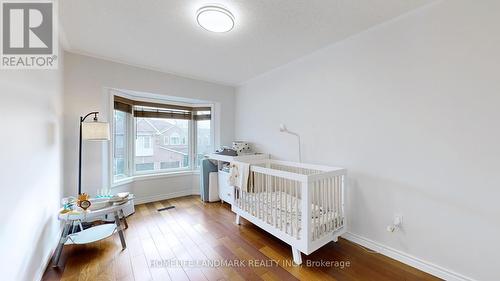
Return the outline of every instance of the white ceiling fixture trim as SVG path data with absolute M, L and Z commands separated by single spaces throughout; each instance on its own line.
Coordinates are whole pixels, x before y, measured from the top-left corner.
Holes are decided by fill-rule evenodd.
M 209 5 L 200 8 L 197 12 L 196 18 L 199 25 L 203 28 L 208 31 L 219 33 L 230 32 L 234 27 L 235 19 L 232 13 L 227 9 L 219 5 Z

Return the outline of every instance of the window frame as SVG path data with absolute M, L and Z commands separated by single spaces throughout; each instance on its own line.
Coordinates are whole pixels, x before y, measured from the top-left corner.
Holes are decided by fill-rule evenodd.
M 152 147 L 152 139 L 150 135 L 141 135 L 141 136 L 143 139 L 143 148 L 146 149 L 151 149 Z
M 125 119 L 125 133 L 122 140 L 124 148 L 124 162 L 125 166 L 124 168 L 126 172 L 125 174 L 118 178 L 115 177 L 114 172 L 115 156 L 114 158 L 115 148 L 115 139 L 114 135 L 115 129 L 115 115 L 114 108 L 111 111 L 111 116 L 109 120 L 111 120 L 112 127 L 111 129 L 112 135 L 110 143 L 110 174 L 111 182 L 113 183 L 125 181 L 130 178 L 131 169 L 130 162 L 130 157 L 131 153 L 130 146 L 130 141 L 127 135 L 131 132 L 132 128 L 131 119 L 127 115 L 128 113 L 125 114 L 126 118 Z
M 181 136 L 179 134 L 175 133 L 173 133 L 170 137 L 170 145 L 176 146 L 181 145 Z M 176 142 L 173 141 L 175 138 Z M 189 132 L 188 133 L 189 135 Z
M 193 149 L 194 149 L 192 153 L 192 162 L 196 164 L 197 157 L 198 151 L 197 139 L 198 137 L 197 122 L 202 121 L 204 120 L 193 120 L 193 136 L 195 144 Z M 213 119 L 214 121 L 214 115 L 213 111 L 215 107 L 211 106 L 212 117 L 210 125 L 210 141 L 212 148 L 213 151 L 215 151 L 216 144 L 215 143 L 215 137 L 214 133 L 215 131 L 214 124 Z M 200 170 L 200 165 L 196 166 L 195 164 L 195 170 Z
M 115 178 L 113 170 L 114 156 L 113 154 L 115 142 L 114 135 L 109 143 L 109 161 L 110 165 L 109 172 L 110 174 L 109 179 L 111 189 L 121 185 L 130 183 L 136 180 L 144 180 L 149 178 L 153 179 L 156 178 L 177 176 L 187 174 L 199 173 L 199 166 L 196 165 L 197 149 L 197 120 L 192 119 L 188 121 L 188 134 L 186 142 L 188 145 L 188 159 L 189 163 L 188 167 L 184 167 L 169 169 L 164 169 L 149 171 L 136 171 L 135 161 L 136 139 L 136 126 L 135 117 L 131 114 L 127 113 L 127 131 L 128 135 L 124 137 L 125 144 L 128 155 L 125 157 L 129 175 L 118 179 Z M 126 98 L 148 102 L 152 102 L 194 107 L 210 107 L 212 117 L 210 123 L 210 141 L 213 149 L 216 145 L 215 140 L 217 139 L 215 135 L 215 105 L 210 103 L 191 103 L 181 102 L 170 99 L 154 99 L 146 97 L 132 96 L 123 93 L 113 89 L 109 89 L 109 108 L 110 116 L 114 116 L 114 110 L 113 102 L 114 96 L 118 96 Z M 110 118 L 112 128 L 114 131 L 114 118 Z M 179 135 L 179 145 L 182 145 L 182 137 Z M 164 145 L 164 139 L 160 141 Z M 169 137 L 169 145 L 171 141 Z

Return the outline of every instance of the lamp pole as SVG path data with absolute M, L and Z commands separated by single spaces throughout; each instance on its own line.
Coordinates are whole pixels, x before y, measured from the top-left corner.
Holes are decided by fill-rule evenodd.
M 81 182 L 82 164 L 82 125 L 86 118 L 90 116 L 90 115 L 94 115 L 94 121 L 97 122 L 97 115 L 100 113 L 98 112 L 93 112 L 89 113 L 83 117 L 80 117 L 79 136 L 79 163 L 78 182 L 78 195 L 82 194 L 81 193 Z

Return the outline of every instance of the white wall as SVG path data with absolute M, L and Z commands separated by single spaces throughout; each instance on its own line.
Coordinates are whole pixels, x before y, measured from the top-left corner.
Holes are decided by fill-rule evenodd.
M 0 208 L 0 270 L 2 280 L 36 280 L 41 278 L 53 249 L 58 240 L 60 225 L 57 218 L 62 190 L 61 177 L 62 146 L 61 141 L 62 121 L 62 65 L 60 60 L 59 70 L 0 70 L 0 110 L 2 118 L 2 129 L 0 135 Z
M 284 123 L 302 135 L 304 162 L 338 165 L 348 168 L 350 178 L 348 200 L 350 232 L 455 272 L 480 280 L 497 280 L 500 275 L 499 243 L 500 231 L 500 134 L 498 122 L 500 118 L 500 16 L 500 2 L 491 0 L 476 1 L 452 0 L 438 2 L 314 53 L 252 80 L 237 89 L 236 108 L 236 138 L 256 142 L 261 150 L 285 159 L 296 159 L 295 138 L 279 133 L 279 124 Z M 391 235 L 385 229 L 396 212 L 404 215 L 404 230 Z
M 113 88 L 209 101 L 215 103 L 218 114 L 217 118 L 221 125 L 215 128 L 216 134 L 215 145 L 230 144 L 234 135 L 234 87 L 225 86 L 181 77 L 90 57 L 65 52 L 65 63 L 64 136 L 65 194 L 76 194 L 77 186 L 78 156 L 78 132 L 79 116 L 92 111 L 100 111 L 105 118 L 108 110 L 105 88 Z M 149 198 L 158 198 L 170 195 L 191 194 L 197 175 L 184 176 L 150 180 L 140 180 L 115 190 L 128 190 L 134 192 L 140 202 Z M 94 194 L 99 189 L 106 187 L 108 179 L 107 168 L 107 153 L 106 144 L 87 142 L 84 146 L 82 185 L 83 192 Z

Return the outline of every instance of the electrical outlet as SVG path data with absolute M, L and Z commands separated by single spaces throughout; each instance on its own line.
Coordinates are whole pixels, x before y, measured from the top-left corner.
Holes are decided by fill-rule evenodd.
M 393 224 L 386 227 L 387 231 L 392 233 L 393 232 L 397 231 L 402 227 L 403 221 L 403 216 L 401 215 L 395 215 L 393 219 Z
M 401 215 L 395 215 L 394 218 L 393 222 L 394 226 L 399 227 L 401 227 L 403 223 L 403 216 Z

